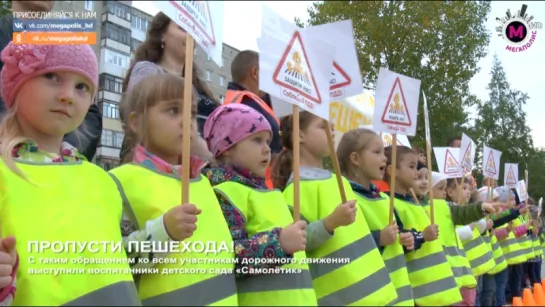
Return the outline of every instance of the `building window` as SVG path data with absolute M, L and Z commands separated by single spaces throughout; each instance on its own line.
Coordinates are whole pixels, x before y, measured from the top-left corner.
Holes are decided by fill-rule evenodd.
M 224 101 L 224 96 L 222 95 L 220 95 L 220 101 L 222 105 Z
M 122 68 L 127 69 L 129 68 L 130 58 L 129 56 L 118 53 L 111 50 L 106 49 L 105 52 L 106 63 L 114 65 Z
M 220 86 L 224 86 L 225 78 L 223 76 L 219 76 L 219 84 Z
M 142 42 L 136 39 L 132 38 L 131 41 L 131 52 L 136 50 L 138 47 Z
M 194 55 L 197 55 L 197 48 L 194 48 Z
M 102 111 L 102 115 L 105 117 L 115 119 L 119 119 L 119 111 L 118 104 L 114 102 L 105 100 L 107 101 L 102 101 L 98 103 L 99 107 Z
M 210 82 L 211 80 L 211 72 L 207 70 L 205 74 L 205 76 L 206 80 Z
M 131 40 L 131 31 L 120 26 L 113 24 L 109 22 L 107 22 L 103 24 L 102 29 L 102 37 L 108 38 L 119 42 L 128 46 L 130 46 Z
M 120 163 L 118 159 L 113 159 L 105 157 L 101 157 L 96 159 L 96 164 L 103 168 L 104 170 L 108 171 L 118 166 L 119 166 Z
M 106 90 L 112 92 L 118 93 L 122 94 L 122 86 L 123 80 L 114 76 L 106 74 L 101 74 L 99 78 L 99 90 Z
M 146 32 L 149 24 L 146 14 L 138 10 L 133 8 L 131 12 L 132 13 L 131 20 L 131 28 Z
M 130 7 L 122 3 L 115 1 L 103 1 L 107 11 L 111 14 L 128 21 L 130 20 Z
M 211 59 L 210 55 L 207 54 L 207 61 L 210 61 Z
M 92 11 L 93 9 L 93 1 L 90 1 L 86 0 L 85 3 L 85 9 L 89 11 Z
M 121 132 L 104 129 L 103 128 L 100 142 L 102 147 L 103 146 L 117 148 L 121 148 L 124 136 L 125 135 Z

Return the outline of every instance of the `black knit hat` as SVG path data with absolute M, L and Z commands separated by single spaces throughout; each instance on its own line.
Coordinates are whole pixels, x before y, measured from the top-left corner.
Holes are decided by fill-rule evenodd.
M 427 168 L 427 166 L 423 163 L 419 161 L 418 160 L 417 169 L 417 170 L 421 170 L 423 168 Z

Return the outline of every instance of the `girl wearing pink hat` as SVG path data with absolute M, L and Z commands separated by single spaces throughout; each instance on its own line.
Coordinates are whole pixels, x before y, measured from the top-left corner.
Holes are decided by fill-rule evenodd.
M 1 94 L 8 110 L 0 125 L 0 144 L 2 156 L 0 160 L 0 194 L 2 243 L 0 247 L 1 274 L 5 276 L 4 265 L 19 266 L 17 273 L 17 294 L 12 302 L 13 306 L 58 305 L 99 305 L 136 306 L 140 305 L 125 254 L 121 248 L 122 237 L 119 228 L 122 213 L 121 198 L 114 183 L 102 169 L 86 161 L 71 145 L 62 142 L 64 135 L 75 130 L 82 122 L 93 100 L 98 80 L 98 65 L 93 50 L 88 45 L 14 45 L 10 43 L 0 54 L 4 65 L 1 74 Z M 14 247 L 20 256 L 15 258 Z
M 281 191 L 268 189 L 265 183 L 265 175 L 271 159 L 271 150 L 269 146 L 272 138 L 271 127 L 263 115 L 252 108 L 242 104 L 231 104 L 218 107 L 208 118 L 204 127 L 204 136 L 212 153 L 220 163 L 220 167 L 204 170 L 214 187 L 232 235 L 237 259 L 236 266 L 238 298 L 240 306 L 274 305 L 279 306 L 316 306 L 317 302 L 311 277 L 306 263 L 307 233 L 307 222 L 299 221 L 294 222 L 288 206 Z M 330 239 L 327 233 L 324 240 Z

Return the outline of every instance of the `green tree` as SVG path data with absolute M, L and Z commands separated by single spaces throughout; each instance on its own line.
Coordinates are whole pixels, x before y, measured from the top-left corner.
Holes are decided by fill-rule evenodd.
M 11 0 L 5 1 L 7 0 L 0 0 L 0 17 L 1 17 L 7 14 L 11 13 Z
M 481 148 L 486 145 L 502 152 L 500 169 L 499 182 L 503 182 L 504 163 L 519 163 L 519 178 L 523 180 L 525 170 L 530 158 L 538 154 L 534 149 L 531 135 L 531 131 L 526 122 L 526 113 L 522 108 L 526 103 L 529 98 L 528 95 L 512 88 L 509 84 L 504 70 L 501 63 L 498 58 L 494 56 L 490 82 L 488 86 L 489 96 L 489 101 L 479 103 L 477 107 L 478 113 L 475 123 L 478 147 L 477 156 L 477 165 L 482 164 L 483 160 Z M 483 166 L 480 166 L 481 171 Z
M 420 80 L 427 97 L 431 123 L 430 128 L 433 144 L 442 145 L 453 135 L 459 134 L 466 126 L 468 115 L 464 109 L 475 103 L 475 98 L 469 94 L 469 81 L 479 70 L 478 61 L 485 56 L 490 37 L 485 25 L 486 17 L 490 10 L 490 3 L 483 1 L 428 1 L 323 1 L 313 3 L 309 10 L 309 19 L 306 25 L 315 25 L 349 19 L 353 21 L 354 32 L 361 73 L 366 87 L 374 88 L 380 67 L 386 67 L 391 70 Z M 424 134 L 423 112 L 419 112 L 417 137 L 410 141 L 416 144 L 424 145 Z M 301 26 L 306 26 L 299 20 L 295 21 Z M 335 39 L 330 38 L 333 43 Z
M 528 161 L 529 179 L 529 187 L 528 192 L 530 196 L 534 198 L 537 202 L 540 197 L 545 197 L 545 191 L 543 188 L 545 185 L 545 149 L 537 149 L 532 151 Z

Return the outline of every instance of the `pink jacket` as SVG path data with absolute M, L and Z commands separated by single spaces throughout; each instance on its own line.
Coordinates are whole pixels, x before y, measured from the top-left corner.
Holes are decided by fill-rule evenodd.
M 14 298 L 16 287 L 16 276 L 18 269 L 19 264 L 19 260 L 18 255 L 16 261 L 16 262 L 13 270 L 11 275 L 12 279 L 13 280 L 11 285 L 0 289 L 0 306 L 10 306 Z

